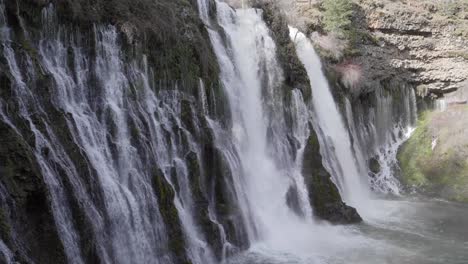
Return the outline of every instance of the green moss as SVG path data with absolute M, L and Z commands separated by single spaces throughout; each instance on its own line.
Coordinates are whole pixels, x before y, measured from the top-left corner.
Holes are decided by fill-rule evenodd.
M 370 159 L 369 159 L 368 163 L 370 171 L 376 174 L 380 172 L 381 168 L 379 161 L 374 157 Z
M 161 214 L 166 225 L 168 233 L 168 246 L 171 251 L 180 261 L 180 263 L 189 264 L 190 262 L 186 256 L 185 245 L 185 238 L 183 234 L 181 225 L 177 209 L 174 204 L 175 193 L 173 189 L 167 181 L 163 173 L 159 168 L 155 168 L 152 175 L 153 187 L 158 198 L 159 208 Z
M 10 237 L 11 228 L 9 224 L 8 224 L 6 212 L 5 213 L 4 209 L 0 208 L 0 238 L 5 241 L 8 241 Z
M 342 200 L 338 189 L 333 182 L 330 175 L 323 166 L 318 137 L 313 128 L 304 152 L 303 173 L 309 193 L 309 199 L 314 210 L 314 214 L 321 219 L 327 220 L 333 223 L 342 224 L 347 224 L 363 221 L 354 208 L 347 206 Z
M 468 201 L 468 164 L 467 160 L 451 149 L 437 152 L 432 150 L 432 135 L 429 130 L 429 125 L 435 113 L 425 112 L 421 116 L 416 130 L 409 140 L 403 145 L 398 154 L 398 158 L 402 172 L 401 180 L 406 186 L 414 188 L 421 191 L 426 194 L 437 196 L 450 200 L 461 201 Z M 443 134 L 448 135 L 450 133 L 442 131 L 440 137 L 444 138 Z
M 402 179 L 405 185 L 419 187 L 426 186 L 428 181 L 423 171 L 424 162 L 429 159 L 432 153 L 431 149 L 432 139 L 428 130 L 428 125 L 430 118 L 430 113 L 425 111 L 421 116 L 418 122 L 417 128 L 411 137 L 403 146 L 399 152 L 398 157 L 404 176 Z
M 355 46 L 347 45 L 349 46 L 345 49 L 344 54 L 345 57 L 356 57 L 362 55 L 360 50 L 354 47 Z
M 324 16 L 323 21 L 325 30 L 328 32 L 333 32 L 341 36 L 345 37 L 349 37 L 350 33 L 352 29 L 352 22 L 351 17 L 353 13 L 353 3 L 349 0 L 325 0 L 323 3 L 324 12 Z

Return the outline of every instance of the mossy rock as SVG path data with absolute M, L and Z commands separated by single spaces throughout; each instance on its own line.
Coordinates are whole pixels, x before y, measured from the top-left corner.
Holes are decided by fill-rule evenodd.
M 7 216 L 5 210 L 6 209 L 0 208 L 0 239 L 4 241 L 8 241 L 10 240 L 11 232 L 11 227 L 8 222 Z
M 165 223 L 169 241 L 168 242 L 169 248 L 177 260 L 177 263 L 190 264 L 190 262 L 187 256 L 186 247 L 186 243 L 177 209 L 174 204 L 175 193 L 171 185 L 167 181 L 162 170 L 158 168 L 154 168 L 152 178 L 153 188 L 158 198 L 159 208 L 160 212 Z
M 377 158 L 373 157 L 374 158 L 369 159 L 368 164 L 369 168 L 372 173 L 377 174 L 381 171 L 381 166 Z
M 398 153 L 398 158 L 402 172 L 401 179 L 402 183 L 409 189 L 418 191 L 429 196 L 433 196 L 455 201 L 468 202 L 468 160 L 463 149 L 468 149 L 468 144 L 463 145 L 463 140 L 458 141 L 456 147 L 445 147 L 458 130 L 451 127 L 446 127 L 439 131 L 434 131 L 433 127 L 435 123 L 439 122 L 437 118 L 442 113 L 426 111 L 421 115 L 416 129 L 410 138 L 400 149 Z
M 190 180 L 190 184 L 194 205 L 194 216 L 196 221 L 204 232 L 208 243 L 214 250 L 215 255 L 219 258 L 221 257 L 222 249 L 220 229 L 212 222 L 209 216 L 209 203 L 206 194 L 204 178 L 202 167 L 199 161 L 197 153 L 191 151 L 185 157 Z
M 320 147 L 317 135 L 313 129 L 311 129 L 311 135 L 310 135 L 304 152 L 303 173 L 309 193 L 309 199 L 314 210 L 314 214 L 319 218 L 323 219 L 335 224 L 349 224 L 361 222 L 362 219 L 357 212 L 356 209 L 345 204 L 342 199 L 338 189 L 332 181 L 329 173 L 324 167 L 322 163 L 322 157 L 320 153 Z

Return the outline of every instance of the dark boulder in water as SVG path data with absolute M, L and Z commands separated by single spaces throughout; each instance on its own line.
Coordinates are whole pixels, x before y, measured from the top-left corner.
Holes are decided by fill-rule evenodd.
M 355 208 L 347 205 L 343 202 L 334 202 L 330 203 L 326 203 L 321 207 L 321 211 L 315 213 L 320 217 L 334 224 L 349 224 L 358 223 L 362 221 L 362 219 Z
M 330 222 L 334 224 L 349 224 L 361 222 L 362 220 L 356 209 L 347 205 L 343 202 L 338 189 L 332 181 L 329 173 L 323 166 L 319 143 L 316 133 L 313 130 L 308 139 L 304 154 L 303 169 L 303 173 L 309 193 L 309 199 L 314 210 L 314 215 L 319 218 Z

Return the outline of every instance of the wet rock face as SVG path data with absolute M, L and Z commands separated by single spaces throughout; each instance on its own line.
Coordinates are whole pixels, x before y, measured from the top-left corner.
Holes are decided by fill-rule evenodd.
M 221 97 L 218 88 L 218 66 L 206 31 L 198 16 L 196 1 L 150 1 L 146 0 L 128 1 L 117 1 L 17 0 L 6 0 L 5 5 L 5 15 L 11 34 L 12 50 L 18 62 L 19 71 L 32 74 L 27 81 L 27 87 L 36 92 L 35 96 L 40 104 L 44 105 L 43 112 L 31 115 L 32 122 L 44 135 L 46 128 L 53 132 L 79 173 L 87 193 L 93 194 L 93 201 L 102 206 L 102 198 L 96 187 L 96 175 L 82 149 L 78 147 L 71 133 L 73 118 L 53 104 L 57 84 L 51 73 L 47 71 L 37 45 L 47 28 L 42 22 L 42 13 L 51 3 L 58 18 L 57 24 L 65 35 L 80 38 L 86 59 L 95 60 L 95 26 L 114 25 L 118 32 L 118 41 L 122 48 L 122 59 L 126 63 L 140 58 L 143 53 L 147 55 L 148 63 L 155 71 L 155 79 L 168 86 L 178 81 L 190 96 L 198 91 L 199 77 L 203 79 L 208 91 L 210 97 Z M 0 44 L 0 105 L 2 113 L 6 113 L 13 125 L 0 118 L 0 239 L 12 252 L 15 261 L 22 263 L 67 263 L 63 242 L 60 238 L 60 228 L 55 224 L 53 204 L 46 177 L 40 167 L 36 152 L 52 163 L 54 152 L 46 147 L 39 147 L 32 127 L 20 112 L 20 105 L 15 97 L 15 82 L 4 55 L 4 47 Z M 71 217 L 79 235 L 76 241 L 85 263 L 102 263 L 102 256 L 98 256 L 97 244 L 88 216 L 84 214 L 83 207 L 88 206 L 76 197 L 71 183 L 67 181 L 67 170 L 54 163 L 58 175 L 63 176 L 63 182 L 58 183 L 65 194 L 63 199 L 69 203 Z M 178 215 L 173 203 L 174 192 L 161 177 L 153 186 L 160 203 L 162 217 L 170 228 L 169 246 L 177 263 L 188 263 L 184 239 Z M 91 80 L 87 85 L 97 98 L 100 87 Z M 206 204 L 201 204 L 202 216 L 207 220 Z M 115 136 L 116 127 L 109 125 L 109 136 Z M 136 140 L 137 135 L 132 135 L 133 142 L 137 148 L 141 142 Z M 213 241 L 219 238 L 219 234 L 212 232 Z M 68 65 L 70 72 L 74 71 L 74 65 Z M 140 133 L 135 126 L 131 132 Z M 70 50 L 70 62 L 74 59 Z M 154 168 L 156 175 L 160 168 Z
M 55 228 L 46 189 L 33 155 L 32 149 L 28 147 L 26 141 L 18 135 L 11 128 L 0 122 L 0 238 L 10 249 L 15 251 L 17 261 L 28 263 L 30 255 L 32 256 L 40 263 L 45 262 L 49 259 L 65 261 L 65 257 L 61 243 L 56 229 Z M 16 240 L 20 238 L 30 242 L 26 246 L 18 244 Z
M 328 203 L 320 210 L 322 210 L 321 214 L 323 215 L 320 217 L 334 224 L 351 224 L 358 223 L 362 221 L 362 219 L 357 212 L 355 208 L 348 206 L 344 203 Z
M 304 152 L 303 171 L 304 178 L 309 191 L 309 199 L 313 208 L 314 213 L 316 217 L 326 220 L 334 224 L 351 224 L 361 222 L 362 219 L 355 208 L 349 206 L 344 203 L 337 188 L 331 179 L 330 175 L 322 164 L 322 159 L 320 152 L 318 139 L 315 133 L 312 133 L 309 138 Z
M 75 1 L 69 0 L 31 0 L 27 1 L 11 0 L 8 5 L 11 12 L 21 17 L 27 26 L 36 27 L 40 25 L 41 9 L 51 4 L 56 8 L 60 23 L 68 27 L 76 27 L 85 32 L 93 32 L 93 27 L 98 24 L 112 24 L 119 30 L 123 46 L 127 53 L 134 53 L 136 47 L 148 56 L 148 61 L 155 69 L 155 73 L 159 79 L 178 80 L 185 79 L 196 84 L 199 77 L 212 81 L 214 76 L 218 76 L 219 71 L 216 59 L 212 50 L 208 35 L 203 24 L 198 15 L 197 2 L 192 0 L 177 1 L 167 0 L 156 1 L 146 0 L 129 0 L 93 1 L 79 0 Z M 213 85 L 209 81 L 208 86 Z
M 226 106 L 218 83 L 219 71 L 205 27 L 198 18 L 195 1 L 151 0 L 113 0 L 109 1 L 33 0 L 26 1 L 10 0 L 7 7 L 8 24 L 12 30 L 13 50 L 19 62 L 20 71 L 25 72 L 31 71 L 31 78 L 27 80 L 27 86 L 38 90 L 37 101 L 43 106 L 43 112 L 32 115 L 30 122 L 19 114 L 19 105 L 12 96 L 14 78 L 11 73 L 1 71 L 8 68 L 4 57 L 0 56 L 0 99 L 6 102 L 4 112 L 11 116 L 11 121 L 19 128 L 17 132 L 2 119 L 0 126 L 0 237 L 14 253 L 16 259 L 22 263 L 66 263 L 65 249 L 55 222 L 51 194 L 35 153 L 52 164 L 55 149 L 48 147 L 38 147 L 31 123 L 44 135 L 54 135 L 54 140 L 63 147 L 63 155 L 70 158 L 69 167 L 75 167 L 79 178 L 83 181 L 83 192 L 91 194 L 97 208 L 103 208 L 104 200 L 96 183 L 97 169 L 90 163 L 90 159 L 76 141 L 76 135 L 72 135 L 76 124 L 73 114 L 60 109 L 52 102 L 58 85 L 51 73 L 47 71 L 38 52 L 37 44 L 42 36 L 41 12 L 51 3 L 56 9 L 60 29 L 67 33 L 77 32 L 85 51 L 83 56 L 92 61 L 96 56 L 95 25 L 114 25 L 118 35 L 116 42 L 122 50 L 122 63 L 129 65 L 145 53 L 150 68 L 154 70 L 154 79 L 161 82 L 161 90 L 178 83 L 190 99 L 195 95 L 200 76 L 204 82 L 209 103 L 207 111 L 228 124 L 228 118 L 223 111 Z M 231 183 L 227 164 L 219 150 L 215 148 L 207 124 L 200 125 L 195 121 L 204 119 L 195 107 L 193 100 L 180 100 L 181 123 L 172 129 L 182 133 L 186 130 L 204 146 L 200 152 L 188 151 L 184 157 L 194 201 L 195 221 L 219 260 L 222 256 L 223 246 L 219 229 L 210 218 L 209 203 L 213 203 L 219 222 L 223 225 L 230 244 L 239 248 L 248 247 L 246 241 L 246 231 L 242 229 L 241 211 L 234 204 L 234 195 L 229 193 Z M 318 217 L 334 223 L 351 223 L 361 221 L 357 211 L 343 203 L 338 191 L 323 166 L 316 135 L 313 131 L 305 156 L 304 173 L 310 193 L 310 200 Z M 179 187 L 176 181 L 170 185 L 169 174 L 175 174 L 171 168 L 158 168 L 152 159 L 153 155 L 142 153 L 138 159 L 150 164 L 148 177 L 159 207 L 162 221 L 168 228 L 168 247 L 176 263 L 188 264 L 187 246 L 177 209 L 173 203 Z M 103 262 L 96 236 L 91 224 L 94 219 L 84 213 L 84 208 L 88 206 L 75 192 L 65 168 L 56 162 L 53 167 L 61 178 L 60 189 L 64 193 L 63 198 L 70 206 L 71 225 L 76 228 L 78 250 L 87 264 Z M 305 70 L 295 54 L 293 43 L 289 40 L 287 24 L 281 16 L 276 16 L 270 7 L 265 7 L 265 18 L 272 31 L 278 46 L 278 55 L 285 71 L 285 83 L 281 86 L 286 89 L 300 88 L 306 98 L 310 96 L 309 81 Z M 143 152 L 146 142 L 140 135 L 149 136 L 147 121 L 132 120 L 129 124 L 131 146 Z M 90 97 L 99 98 L 101 89 L 95 76 L 91 76 L 88 82 Z M 108 124 L 108 140 L 116 137 L 119 128 L 110 115 L 101 121 Z M 67 71 L 75 71 L 72 61 L 74 54 L 69 48 Z M 291 194 L 288 199 L 291 207 L 298 207 L 298 198 Z M 130 104 L 136 99 L 138 92 L 129 89 L 128 94 Z M 112 141 L 109 147 L 111 155 L 116 155 L 117 147 Z M 181 144 L 187 144 L 187 136 L 180 135 Z M 107 221 L 111 218 L 103 209 L 102 217 Z M 142 89 L 138 83 L 133 83 L 135 90 Z M 92 105 L 99 109 L 99 99 Z
M 368 164 L 370 171 L 375 174 L 379 173 L 381 169 L 379 162 L 376 157 L 371 157 L 373 158 L 369 159 Z

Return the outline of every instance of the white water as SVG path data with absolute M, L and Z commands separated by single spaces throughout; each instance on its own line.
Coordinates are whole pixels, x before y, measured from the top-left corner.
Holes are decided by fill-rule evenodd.
M 361 152 L 365 160 L 374 159 L 378 162 L 380 169 L 378 173 L 369 172 L 370 180 L 370 185 L 373 190 L 380 193 L 390 193 L 400 195 L 401 185 L 397 177 L 399 170 L 397 155 L 399 147 L 408 139 L 414 130 L 417 119 L 417 115 L 416 98 L 414 90 L 408 87 L 400 87 L 391 92 L 386 91 L 382 88 L 376 88 L 374 96 L 375 106 L 363 106 L 358 103 L 352 106 L 350 102 L 346 99 L 346 111 L 349 130 L 354 139 L 355 152 Z
M 85 218 L 88 219 L 98 255 L 103 263 L 174 263 L 168 247 L 168 235 L 158 207 L 158 201 L 152 186 L 152 173 L 156 166 L 161 169 L 168 182 L 173 184 L 169 176 L 174 168 L 180 191 L 174 200 L 185 236 L 189 258 L 193 263 L 204 264 L 214 262 L 212 253 L 193 218 L 193 203 L 184 156 L 189 149 L 199 155 L 199 147 L 181 123 L 180 96 L 177 92 L 155 95 L 154 90 L 154 80 L 144 58 L 129 65 L 124 65 L 117 41 L 117 30 L 113 27 L 94 27 L 97 57 L 91 59 L 76 40 L 80 38 L 57 25 L 55 10 L 50 6 L 43 9 L 42 20 L 44 28 L 38 50 L 40 62 L 53 81 L 48 95 L 53 105 L 45 106 L 65 113 L 64 118 L 73 142 L 67 144 L 77 144 L 91 167 L 78 169 L 63 147 L 56 131 L 49 124 L 48 116 L 39 97 L 35 96 L 34 85 L 26 85 L 26 77 L 33 80 L 37 77 L 29 57 L 28 72 L 24 73 L 20 70 L 14 52 L 9 43 L 9 32 L 2 12 L 0 17 L 3 51 L 14 79 L 14 96 L 20 106 L 20 115 L 28 124 L 35 137 L 35 154 L 51 196 L 51 205 L 54 219 L 68 259 L 69 263 L 84 263 L 78 243 L 79 237 L 73 222 L 64 182 L 68 182 L 73 193 L 68 194 L 78 201 Z M 17 129 L 11 117 L 0 109 L 0 118 L 21 136 L 21 131 Z M 130 129 L 133 125 L 138 137 L 140 149 L 133 147 Z M 38 128 L 32 118 L 37 116 L 46 128 Z M 85 180 L 87 173 L 91 174 L 91 188 Z M 131 100 L 133 92 L 141 99 L 137 102 Z M 187 145 L 176 141 L 186 136 Z M 73 60 L 69 60 L 71 50 Z
M 245 219 L 250 219 L 249 236 L 250 242 L 265 241 L 276 243 L 284 240 L 284 236 L 291 236 L 285 228 L 294 226 L 307 220 L 301 219 L 287 206 L 285 197 L 290 185 L 295 184 L 300 192 L 301 208 L 310 216 L 311 209 L 306 197 L 307 192 L 300 176 L 300 162 L 291 157 L 285 143 L 284 124 L 282 125 L 281 104 L 276 97 L 281 91 L 282 72 L 276 60 L 276 49 L 274 41 L 270 37 L 268 29 L 262 20 L 260 11 L 252 9 L 238 10 L 234 13 L 225 3 L 218 3 L 218 18 L 229 39 L 228 46 L 233 54 L 229 54 L 219 40 L 219 36 L 212 32 L 212 38 L 222 71 L 222 80 L 228 95 L 233 120 L 232 131 L 235 148 L 239 153 L 239 163 L 242 173 L 236 185 L 239 193 L 245 195 L 240 204 L 244 204 L 243 212 L 249 212 Z M 299 118 L 296 125 L 295 134 L 303 149 L 304 142 L 307 137 L 307 118 Z M 294 97 L 297 115 L 307 115 L 296 93 Z M 267 108 L 274 111 L 267 115 Z M 268 128 L 271 130 L 269 138 Z
M 305 35 L 294 28 L 290 28 L 290 36 L 296 45 L 296 49 L 299 57 L 306 69 L 311 82 L 312 92 L 312 102 L 314 114 L 314 126 L 319 133 L 318 134 L 320 139 L 324 164 L 330 172 L 345 201 L 356 208 L 361 212 L 368 210 L 370 195 L 365 168 L 353 152 L 353 147 L 351 143 L 350 136 L 344 122 L 337 105 L 330 91 L 327 79 L 323 73 L 320 59 L 316 53 L 310 41 Z
M 93 181 L 91 191 L 87 189 L 84 177 L 63 148 L 52 127 L 38 128 L 31 117 L 47 119 L 40 97 L 34 96 L 34 86 L 25 86 L 26 79 L 34 79 L 34 71 L 22 73 L 9 42 L 8 31 L 2 24 L 2 41 L 4 56 L 15 79 L 15 97 L 21 107 L 21 115 L 34 132 L 36 148 L 35 153 L 50 191 L 53 214 L 70 263 L 84 263 L 78 245 L 79 239 L 65 195 L 63 181 L 69 181 L 75 197 L 79 202 L 94 234 L 98 253 L 103 263 L 176 263 L 167 246 L 169 238 L 166 224 L 162 221 L 157 199 L 151 186 L 152 171 L 156 164 L 162 171 L 162 175 L 177 192 L 174 202 L 184 233 L 190 260 L 195 264 L 215 263 L 213 253 L 194 216 L 198 210 L 191 187 L 195 182 L 190 179 L 193 172 L 185 159 L 192 153 L 201 164 L 202 149 L 194 134 L 182 124 L 181 102 L 188 99 L 177 89 L 157 92 L 153 73 L 144 56 L 130 63 L 122 61 L 115 27 L 95 27 L 97 58 L 90 58 L 80 46 L 62 29 L 55 29 L 53 10 L 47 9 L 43 13 L 44 23 L 50 26 L 39 46 L 40 61 L 57 85 L 51 85 L 51 98 L 54 107 L 65 113 L 66 124 L 73 140 L 88 159 Z M 369 188 L 364 162 L 365 151 L 357 144 L 352 144 L 343 119 L 338 110 L 322 72 L 320 62 L 309 42 L 299 34 L 293 34 L 299 54 L 309 73 L 314 96 L 311 103 L 314 111 L 309 111 L 299 90 L 290 91 L 292 123 L 289 128 L 284 115 L 282 71 L 276 60 L 276 47 L 259 11 L 251 9 L 234 11 L 225 4 L 217 3 L 218 19 L 227 36 L 224 40 L 219 33 L 210 29 L 210 36 L 221 67 L 221 79 L 228 98 L 232 121 L 227 130 L 220 122 L 210 119 L 205 87 L 201 79 L 198 88 L 199 106 L 215 136 L 216 146 L 227 161 L 232 177 L 232 191 L 242 214 L 243 222 L 235 228 L 247 229 L 250 252 L 264 255 L 258 263 L 347 263 L 373 263 L 373 256 L 391 256 L 391 252 L 408 253 L 379 239 L 366 238 L 355 228 L 334 227 L 314 221 L 301 171 L 303 150 L 309 134 L 308 123 L 312 120 L 320 136 L 324 161 L 348 202 L 368 211 Z M 220 233 L 224 260 L 232 246 L 213 208 L 214 197 L 209 197 L 208 215 Z M 381 204 L 380 215 L 393 221 L 376 223 L 391 230 L 399 222 L 397 206 Z M 298 197 L 301 214 L 286 205 L 286 194 L 293 186 Z M 348 125 L 354 138 L 359 133 L 352 121 L 352 110 L 347 102 Z M 0 111 L 1 120 L 15 129 L 14 120 L 5 112 Z M 0 242 L 0 253 L 11 259 L 11 251 Z M 206 3 L 200 10 L 203 20 L 209 24 Z M 67 48 L 72 49 L 74 69 L 70 69 Z M 200 130 L 200 120 L 192 113 L 195 131 Z M 291 134 L 296 144 L 294 152 L 287 139 Z M 201 171 L 201 182 L 205 182 L 206 175 Z M 133 133 L 139 135 L 135 146 Z M 42 120 L 45 124 L 59 120 Z M 207 192 L 205 185 L 201 192 Z
M 230 263 L 236 264 L 279 263 L 277 264 L 344 263 L 372 264 L 377 263 L 441 263 L 446 260 L 450 263 L 463 263 L 467 256 L 464 252 L 466 245 L 459 235 L 454 236 L 454 244 L 445 243 L 448 237 L 435 234 L 433 218 L 440 222 L 451 221 L 449 217 L 432 216 L 433 207 L 439 207 L 435 203 L 371 200 L 365 160 L 368 150 L 361 147 L 359 143 L 351 144 L 350 134 L 357 140 L 357 130 L 348 101 L 346 110 L 351 131 L 348 133 L 345 123 L 338 110 L 322 72 L 320 62 L 308 40 L 302 38 L 303 42 L 297 42 L 302 36 L 293 31 L 292 36 L 296 42 L 298 54 L 308 71 L 312 86 L 314 98 L 312 102 L 314 109 L 312 116 L 316 129 L 322 137 L 321 146 L 324 150 L 324 158 L 336 182 L 342 186 L 341 192 L 348 193 L 349 203 L 357 203 L 360 212 L 373 217 L 365 224 L 350 228 L 334 227 L 308 221 L 302 223 L 291 220 L 283 221 L 277 216 L 277 227 L 286 232 L 270 232 L 274 234 L 282 234 L 282 241 L 276 240 L 274 236 L 267 237 L 252 246 L 248 252 L 231 259 Z M 395 126 L 395 130 L 404 132 L 415 119 L 414 94 L 410 92 L 407 99 L 405 112 L 408 118 Z M 407 135 L 399 135 L 388 143 L 393 149 L 391 155 L 396 156 L 395 151 L 397 147 Z M 456 208 L 456 213 L 465 218 L 463 209 Z M 451 212 L 453 205 L 448 204 L 441 207 Z M 385 143 L 394 131 L 387 132 L 385 134 Z M 434 244 L 440 245 L 442 249 L 434 251 Z M 393 107 L 387 107 L 384 112 L 388 115 Z M 274 199 L 274 193 L 264 193 Z M 374 137 L 381 135 L 375 132 Z M 426 215 L 420 220 L 420 215 Z
M 287 148 L 284 118 L 281 113 L 283 108 L 277 97 L 282 93 L 279 84 L 282 79 L 282 72 L 276 60 L 276 48 L 261 17 L 261 11 L 252 9 L 233 10 L 223 3 L 217 3 L 218 20 L 228 38 L 226 46 L 218 33 L 210 30 L 211 39 L 221 67 L 221 79 L 228 97 L 233 121 L 231 129 L 233 142 L 226 141 L 226 136 L 215 122 L 211 122 L 216 138 L 228 159 L 233 172 L 238 174 L 234 176 L 234 186 L 239 202 L 242 207 L 251 245 L 249 253 L 273 256 L 275 262 L 284 259 L 288 263 L 293 259 L 305 261 L 319 261 L 326 256 L 337 254 L 343 249 L 351 249 L 367 243 L 358 236 L 353 236 L 348 230 L 319 224 L 313 220 L 307 191 L 301 174 L 303 149 L 309 134 L 308 126 L 311 117 L 310 112 L 298 90 L 292 91 L 293 133 L 299 145 L 296 157 L 292 157 Z M 296 186 L 303 215 L 298 215 L 287 206 L 285 197 L 289 186 Z M 348 156 L 352 157 L 350 148 Z

